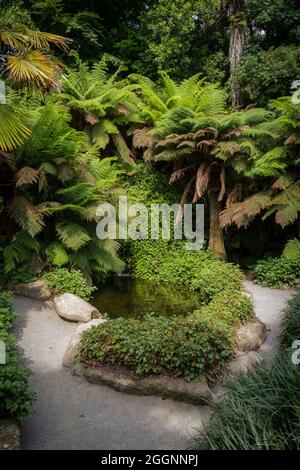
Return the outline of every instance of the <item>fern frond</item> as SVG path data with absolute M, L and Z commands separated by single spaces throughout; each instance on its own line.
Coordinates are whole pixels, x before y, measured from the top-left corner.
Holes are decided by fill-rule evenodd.
M 77 251 L 88 243 L 91 239 L 87 231 L 82 227 L 75 223 L 64 222 L 60 222 L 56 224 L 56 228 L 59 238 L 62 242 L 64 246 L 74 251 Z

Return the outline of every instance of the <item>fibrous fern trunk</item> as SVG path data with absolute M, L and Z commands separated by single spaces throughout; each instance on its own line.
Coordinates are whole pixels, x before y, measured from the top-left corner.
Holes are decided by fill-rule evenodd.
M 223 260 L 227 259 L 224 242 L 224 238 L 222 229 L 220 226 L 220 214 L 222 209 L 221 204 L 218 200 L 218 192 L 212 188 L 209 192 L 210 214 L 210 221 L 209 244 L 209 248 L 213 253 L 217 257 Z
M 231 0 L 229 9 L 231 25 L 230 42 L 229 54 L 230 68 L 231 85 L 232 105 L 233 109 L 241 105 L 241 92 L 239 87 L 234 76 L 237 67 L 240 61 L 244 47 L 246 34 L 245 11 L 245 0 Z

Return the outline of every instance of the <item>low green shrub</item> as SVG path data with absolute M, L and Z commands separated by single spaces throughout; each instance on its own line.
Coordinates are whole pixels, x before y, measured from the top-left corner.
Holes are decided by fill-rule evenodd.
M 275 288 L 281 288 L 287 285 L 293 285 L 300 276 L 300 259 L 292 260 L 288 259 L 282 256 L 278 258 L 269 258 L 262 260 L 258 261 L 253 270 L 253 276 L 256 281 L 263 286 Z
M 89 285 L 86 279 L 81 272 L 81 271 L 74 269 L 69 270 L 65 268 L 58 268 L 44 275 L 43 278 L 47 283 L 49 287 L 55 295 L 57 295 L 68 292 L 76 295 L 86 300 L 90 299 L 95 289 L 95 287 Z
M 8 329 L 11 327 L 13 320 L 16 316 L 12 309 L 12 302 L 11 295 L 6 292 L 0 292 L 0 341 L 3 341 L 5 345 L 6 360 L 5 364 L 0 364 L 0 417 L 5 417 L 10 416 L 18 418 L 25 418 L 31 412 L 34 397 L 34 393 L 29 389 L 28 378 L 31 374 L 30 370 L 24 367 L 23 363 L 16 346 L 16 342 L 14 336 L 8 333 Z
M 80 359 L 94 365 L 100 364 L 121 365 L 128 367 L 137 374 L 166 373 L 184 377 L 188 381 L 195 379 L 204 373 L 208 376 L 224 369 L 227 361 L 234 353 L 233 337 L 234 329 L 224 322 L 217 320 L 212 322 L 205 319 L 196 319 L 192 316 L 187 318 L 177 317 L 168 318 L 162 317 L 157 317 L 150 315 L 141 320 L 119 318 L 108 322 L 98 327 L 94 327 L 83 333 L 83 337 L 80 346 Z
M 200 318 L 205 318 L 209 321 L 213 322 L 216 320 L 221 320 L 228 324 L 236 327 L 250 320 L 250 319 L 254 314 L 251 300 L 240 292 L 224 292 L 216 295 L 214 297 L 209 304 L 203 307 L 198 311 L 193 314 Z
M 272 367 L 261 365 L 257 366 L 251 374 L 242 374 L 230 384 L 228 391 L 215 407 L 213 418 L 197 441 L 196 447 L 200 449 L 221 450 L 300 450 L 300 429 L 299 425 L 300 407 L 300 366 L 292 362 L 292 354 L 295 350 L 291 349 L 292 342 L 300 338 L 300 290 L 291 301 L 284 320 L 284 332 L 282 338 L 281 349 Z

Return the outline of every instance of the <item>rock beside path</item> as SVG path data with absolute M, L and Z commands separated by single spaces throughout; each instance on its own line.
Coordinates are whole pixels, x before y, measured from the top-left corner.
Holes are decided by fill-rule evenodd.
M 107 321 L 103 319 L 95 319 L 86 323 L 80 324 L 77 328 L 69 343 L 69 344 L 63 358 L 63 365 L 66 367 L 72 367 L 76 361 L 76 357 L 78 353 L 78 346 L 81 339 L 82 333 L 93 326 L 97 326 Z
M 38 280 L 33 282 L 27 283 L 20 283 L 10 286 L 10 290 L 16 294 L 22 296 L 27 297 L 34 300 L 45 301 L 50 300 L 52 296 L 51 292 L 46 282 L 42 280 Z
M 235 337 L 235 341 L 237 346 L 240 351 L 245 352 L 250 351 L 254 351 L 260 348 L 260 347 L 264 342 L 266 338 L 267 334 L 267 327 L 262 321 L 256 318 L 246 324 L 241 326 L 238 330 Z
M 21 446 L 21 433 L 20 424 L 17 420 L 13 419 L 0 419 L 0 450 L 20 450 Z
M 261 363 L 262 359 L 259 354 L 254 351 L 250 351 L 248 352 L 239 354 L 234 360 L 230 362 L 228 367 L 228 371 L 226 375 L 226 378 L 232 378 L 232 377 L 241 373 L 246 373 L 250 371 L 255 365 Z
M 99 312 L 96 308 L 86 301 L 73 294 L 69 293 L 65 293 L 53 299 L 54 304 L 57 314 L 64 319 L 69 321 L 80 322 L 89 322 L 93 319 L 100 318 L 101 316 Z
M 212 394 L 207 382 L 206 378 L 202 378 L 197 381 L 188 382 L 182 378 L 163 375 L 154 375 L 142 377 L 127 373 L 122 367 L 112 367 L 108 366 L 98 367 L 89 367 L 77 364 L 73 370 L 74 374 L 84 376 L 90 382 L 96 384 L 105 384 L 117 390 L 131 394 L 142 395 L 156 395 L 165 398 L 170 398 L 176 400 L 199 405 L 206 405 L 212 400 Z

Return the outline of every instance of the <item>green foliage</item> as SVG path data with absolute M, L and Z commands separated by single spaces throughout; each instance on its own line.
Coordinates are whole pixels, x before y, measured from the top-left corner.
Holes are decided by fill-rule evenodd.
M 12 300 L 11 295 L 7 292 L 0 292 L 0 341 L 4 341 L 6 352 L 6 364 L 0 364 L 0 417 L 8 417 L 24 418 L 28 416 L 31 411 L 34 397 L 34 393 L 29 390 L 28 385 L 28 378 L 32 373 L 24 367 L 16 346 L 16 342 L 14 337 L 8 333 L 8 329 L 11 328 L 13 321 L 16 317 L 12 309 Z
M 283 256 L 277 258 L 270 258 L 258 261 L 255 266 L 253 270 L 253 276 L 255 280 L 260 284 L 264 286 L 275 288 L 282 288 L 291 285 L 295 284 L 296 280 L 300 278 L 300 258 L 293 259 L 289 259 Z
M 300 240 L 299 240 L 295 238 L 288 241 L 283 251 L 283 257 L 287 259 L 288 260 L 293 261 L 299 259 L 300 261 Z
M 122 270 L 123 264 L 117 255 L 118 243 L 109 241 L 102 241 L 96 237 L 95 227 L 97 222 L 96 209 L 104 201 L 114 202 L 118 194 L 116 189 L 120 172 L 113 158 L 99 159 L 99 147 L 88 147 L 87 136 L 71 128 L 69 124 L 70 119 L 65 108 L 51 102 L 42 107 L 37 107 L 33 110 L 32 131 L 31 136 L 23 146 L 18 149 L 16 161 L 17 169 L 9 177 L 15 188 L 14 194 L 4 208 L 21 230 L 15 234 L 4 248 L 3 255 L 6 273 L 12 272 L 22 263 L 29 264 L 34 261 L 39 267 L 38 272 L 46 265 L 77 267 L 86 272 L 102 277 L 108 272 Z
M 82 360 L 95 364 L 120 364 L 128 367 L 138 374 L 167 373 L 182 376 L 187 380 L 192 380 L 197 378 L 204 372 L 208 375 L 224 368 L 227 360 L 233 353 L 232 330 L 216 320 L 212 323 L 195 320 L 192 316 L 186 319 L 177 317 L 171 318 L 148 316 L 143 320 L 125 319 L 121 318 L 109 321 L 100 327 L 95 327 L 84 333 L 80 348 L 80 356 Z
M 291 85 L 295 79 L 299 75 L 300 59 L 299 47 L 292 45 L 281 45 L 280 47 L 264 50 L 256 46 L 252 50 L 246 51 L 238 68 L 236 74 L 237 81 L 242 92 L 243 102 L 248 103 L 255 103 L 261 106 L 266 105 L 270 99 L 272 99 L 290 94 Z
M 260 364 L 251 374 L 241 374 L 230 386 L 224 397 L 216 404 L 212 420 L 200 437 L 196 444 L 198 449 L 223 450 L 300 450 L 299 418 L 300 408 L 300 397 L 299 393 L 300 381 L 300 370 L 299 365 L 292 364 L 291 355 L 293 351 L 291 347 L 294 340 L 298 340 L 300 332 L 300 291 L 290 302 L 284 321 L 285 330 L 283 335 L 281 349 L 272 367 Z
M 131 153 L 122 134 L 120 127 L 135 121 L 134 117 L 136 97 L 130 87 L 119 77 L 126 68 L 117 59 L 104 55 L 100 62 L 95 63 L 91 68 L 80 60 L 78 54 L 73 52 L 76 62 L 75 67 L 69 69 L 62 81 L 62 93 L 55 95 L 55 100 L 66 105 L 73 117 L 73 124 L 76 129 L 87 133 L 91 144 L 96 144 L 100 150 L 111 148 L 113 153 L 120 157 L 121 161 L 128 165 L 135 165 Z M 109 68 L 110 64 L 119 65 L 113 74 L 110 74 Z
M 146 45 L 148 49 L 148 53 L 158 70 L 165 70 L 176 78 L 186 76 L 186 70 L 192 71 L 193 50 L 197 34 L 199 29 L 203 34 L 205 30 L 214 21 L 213 18 L 217 11 L 218 5 L 218 0 L 211 1 L 201 0 L 176 0 L 171 3 L 167 0 L 158 0 L 153 7 L 146 10 L 142 17 L 142 25 L 145 29 Z M 201 49 L 201 39 L 197 37 L 199 46 Z M 199 53 L 199 62 L 202 59 Z
M 300 314 L 300 291 L 298 288 L 296 295 L 293 296 L 289 301 L 288 307 L 286 309 L 285 314 L 283 318 L 283 330 L 281 339 L 282 347 L 283 348 L 288 350 L 291 346 L 294 340 L 300 339 L 300 320 L 299 322 Z
M 50 272 L 44 275 L 43 278 L 47 283 L 55 295 L 58 295 L 64 293 L 71 293 L 76 295 L 86 300 L 89 300 L 95 288 L 89 285 L 86 279 L 83 275 L 79 270 L 73 269 L 69 270 L 65 268 L 57 268 Z
M 290 97 L 283 97 L 271 102 L 270 106 L 274 112 L 270 119 L 266 119 L 254 128 L 250 130 L 255 142 L 256 151 L 252 155 L 250 161 L 252 165 L 240 168 L 245 177 L 249 179 L 247 186 L 240 186 L 241 190 L 237 198 L 234 190 L 228 197 L 226 208 L 221 215 L 221 224 L 223 228 L 231 224 L 235 223 L 238 228 L 246 227 L 260 214 L 264 220 L 274 215 L 275 222 L 283 228 L 296 222 L 300 208 L 300 187 L 298 166 L 299 166 L 298 148 L 300 136 L 300 108 L 298 104 L 293 103 Z M 249 129 L 242 134 L 249 134 Z M 242 197 L 244 192 L 246 196 Z
M 226 292 L 226 289 L 225 292 L 221 292 L 214 296 L 212 300 L 198 311 L 194 314 L 200 319 L 205 318 L 209 323 L 218 320 L 224 321 L 228 325 L 236 327 L 248 321 L 253 314 L 253 308 L 251 300 L 242 293 L 238 291 Z
M 16 317 L 12 309 L 12 301 L 11 294 L 8 292 L 1 292 L 0 295 L 0 331 L 4 330 L 6 331 L 11 328 L 13 321 Z
M 122 178 L 122 187 L 126 190 L 126 194 L 130 203 L 141 203 L 149 207 L 153 204 L 164 204 L 162 203 L 172 204 L 177 203 L 180 196 L 178 189 L 173 186 L 169 185 L 169 178 L 167 174 L 161 171 L 156 170 L 153 166 L 140 163 L 135 166 L 135 167 L 133 172 L 127 175 Z
M 182 288 L 186 287 L 190 289 L 199 291 L 204 303 L 208 302 L 217 294 L 226 291 L 241 290 L 243 276 L 238 267 L 221 261 L 217 259 L 208 251 L 201 250 L 191 251 L 186 250 L 185 243 L 181 242 L 170 242 L 163 240 L 146 240 L 132 242 L 132 249 L 131 266 L 136 277 L 149 281 L 159 283 L 169 283 L 174 284 Z

